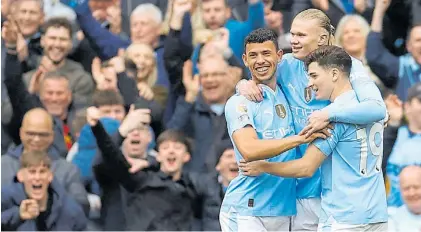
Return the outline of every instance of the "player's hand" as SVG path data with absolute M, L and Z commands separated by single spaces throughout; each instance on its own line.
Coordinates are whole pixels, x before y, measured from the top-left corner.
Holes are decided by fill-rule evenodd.
M 128 133 L 142 125 L 149 124 L 150 124 L 151 120 L 151 114 L 150 116 L 151 110 L 149 109 L 135 109 L 134 105 L 131 105 L 130 108 L 129 112 L 121 124 L 119 128 L 119 132 L 122 137 L 127 137 Z
M 315 111 L 308 117 L 308 121 L 307 126 L 298 134 L 300 135 L 304 135 L 307 137 L 311 136 L 311 134 L 316 133 L 314 132 L 322 130 L 325 128 L 329 125 L 329 116 L 327 111 L 325 110 L 318 110 L 320 111 Z
M 238 94 L 239 94 L 246 97 L 248 100 L 256 102 L 261 102 L 263 99 L 263 93 L 262 95 L 263 89 L 257 85 L 254 81 L 250 80 L 249 81 L 245 80 L 242 80 L 238 82 L 237 86 Z
M 39 211 L 39 206 L 37 201 L 33 199 L 26 199 L 21 202 L 19 210 L 20 218 L 23 220 L 29 220 L 37 218 L 40 212 Z
M 329 137 L 330 136 L 325 134 L 330 132 L 324 132 L 318 131 L 320 132 L 316 132 L 308 136 L 305 135 L 307 134 L 302 135 L 298 135 L 300 136 L 301 143 L 304 144 L 310 143 L 314 141 L 314 140 L 318 138 L 325 139 Z M 326 129 L 325 129 L 326 131 L 328 130 Z
M 241 160 L 239 165 L 239 169 L 243 175 L 248 176 L 258 176 L 263 173 L 262 166 L 268 162 L 264 160 L 260 160 L 248 162 L 244 161 L 246 160 Z

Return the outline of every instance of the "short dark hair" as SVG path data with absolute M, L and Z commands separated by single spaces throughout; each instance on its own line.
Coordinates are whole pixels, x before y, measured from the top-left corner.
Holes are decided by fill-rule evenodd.
M 278 38 L 275 32 L 272 30 L 265 28 L 260 28 L 253 31 L 249 34 L 247 36 L 245 39 L 244 44 L 244 53 L 246 53 L 246 48 L 247 44 L 254 43 L 263 43 L 267 41 L 271 41 L 273 42 L 275 46 L 277 51 L 279 50 Z
M 26 168 L 41 165 L 43 165 L 50 169 L 51 165 L 51 160 L 49 157 L 47 152 L 43 151 L 25 151 L 27 152 L 23 152 L 22 157 L 21 155 L 20 160 L 21 168 Z
M 122 96 L 119 92 L 112 90 L 97 90 L 93 95 L 92 99 L 93 103 L 94 106 L 97 107 L 112 105 L 122 105 L 124 108 L 124 100 Z
M 192 148 L 193 150 L 192 142 L 183 132 L 171 129 L 170 129 L 163 132 L 158 136 L 156 146 L 159 152 L 159 146 L 164 142 L 169 141 L 181 143 L 185 145 L 187 150 L 191 155 L 192 153 Z
M 63 17 L 55 17 L 50 19 L 46 22 L 45 23 L 42 28 L 42 33 L 45 34 L 49 28 L 54 27 L 54 28 L 58 28 L 63 27 L 68 30 L 70 38 L 72 38 L 73 31 L 72 26 L 72 25 L 69 20 Z
M 309 65 L 314 62 L 323 68 L 337 68 L 341 71 L 347 74 L 348 77 L 350 73 L 352 65 L 352 59 L 345 50 L 337 46 L 325 45 L 327 46 L 322 46 L 307 55 L 304 61 L 306 69 L 308 70 Z

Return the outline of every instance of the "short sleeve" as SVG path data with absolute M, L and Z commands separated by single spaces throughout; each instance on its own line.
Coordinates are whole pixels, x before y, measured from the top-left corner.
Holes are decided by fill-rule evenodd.
M 313 141 L 313 145 L 315 145 L 321 152 L 327 156 L 331 155 L 333 152 L 339 141 L 340 137 L 343 133 L 343 127 L 337 124 L 336 123 L 333 130 L 329 130 L 331 134 L 331 136 L 326 139 L 317 139 Z
M 225 107 L 225 115 L 229 134 L 231 135 L 237 130 L 243 128 L 248 125 L 255 127 L 253 120 L 253 116 L 252 109 L 247 99 L 242 96 L 235 95 L 229 99 Z

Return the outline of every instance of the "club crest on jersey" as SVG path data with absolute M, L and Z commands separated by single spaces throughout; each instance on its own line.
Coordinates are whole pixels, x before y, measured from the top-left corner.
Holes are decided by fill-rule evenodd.
M 286 110 L 283 104 L 277 104 L 279 105 L 275 105 L 275 110 L 277 114 L 280 118 L 285 118 L 286 116 Z
M 312 98 L 312 89 L 310 87 L 306 87 L 304 90 L 304 98 L 306 102 L 309 102 Z

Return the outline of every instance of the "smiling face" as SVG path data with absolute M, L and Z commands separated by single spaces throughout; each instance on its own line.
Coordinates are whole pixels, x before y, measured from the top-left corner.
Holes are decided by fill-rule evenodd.
M 317 62 L 314 62 L 309 65 L 308 71 L 309 77 L 309 81 L 308 86 L 312 88 L 312 89 L 315 93 L 316 97 L 316 99 L 321 100 L 329 100 L 332 94 L 334 87 L 334 85 L 333 78 L 331 70 L 325 69 L 318 64 Z
M 250 43 L 246 45 L 246 50 L 244 55 L 243 53 L 243 59 L 244 63 L 249 69 L 251 73 L 253 78 L 257 81 L 261 83 L 265 83 L 270 80 L 272 80 L 276 71 L 278 62 L 282 57 L 282 51 L 277 51 L 275 44 L 271 41 L 266 41 L 262 43 Z
M 159 144 L 158 151 L 157 160 L 161 165 L 161 170 L 165 173 L 169 175 L 173 175 L 181 171 L 182 167 L 186 163 L 190 160 L 190 155 L 186 147 L 183 143 L 170 140 L 168 140 Z
M 233 149 L 228 149 L 223 152 L 223 153 L 219 160 L 218 165 L 217 163 L 216 169 L 222 177 L 225 180 L 229 183 L 233 179 L 238 176 L 238 169 L 239 171 L 238 165 L 235 158 L 235 153 Z

